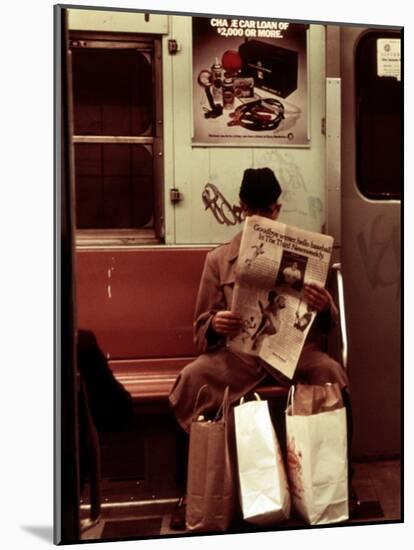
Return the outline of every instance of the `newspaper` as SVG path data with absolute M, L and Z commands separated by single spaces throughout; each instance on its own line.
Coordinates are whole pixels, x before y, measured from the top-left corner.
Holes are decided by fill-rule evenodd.
M 243 328 L 239 334 L 228 341 L 228 345 L 232 350 L 258 356 L 289 378 L 293 377 L 301 351 L 316 314 L 303 299 L 303 288 L 305 283 L 314 283 L 324 286 L 328 274 L 333 243 L 333 238 L 327 235 L 311 232 L 258 216 L 246 217 L 237 265 L 235 285 L 233 294 L 232 311 L 240 315 L 243 320 Z

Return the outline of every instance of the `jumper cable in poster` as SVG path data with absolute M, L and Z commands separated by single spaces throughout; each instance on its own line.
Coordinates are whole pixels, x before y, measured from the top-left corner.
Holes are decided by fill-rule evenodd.
M 222 145 L 269 146 L 308 146 L 307 34 L 308 25 L 269 20 L 192 17 L 193 46 L 193 73 L 194 145 L 218 144 Z

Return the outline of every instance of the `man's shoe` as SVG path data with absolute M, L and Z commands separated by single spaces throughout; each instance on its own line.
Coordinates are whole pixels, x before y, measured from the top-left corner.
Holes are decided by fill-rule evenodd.
M 181 497 L 177 503 L 171 517 L 170 524 L 170 530 L 184 530 L 186 527 L 185 519 L 186 511 L 186 506 L 185 497 Z

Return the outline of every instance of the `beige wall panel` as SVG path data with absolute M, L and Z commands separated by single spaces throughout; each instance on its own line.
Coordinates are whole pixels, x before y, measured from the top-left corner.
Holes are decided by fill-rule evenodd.
M 194 209 L 194 205 L 201 202 L 201 194 L 200 185 L 196 186 L 197 182 L 204 182 L 208 180 L 208 161 L 209 153 L 207 149 L 193 150 L 191 146 L 192 126 L 192 86 L 191 81 L 192 77 L 191 66 L 192 57 L 191 42 L 191 17 L 176 16 L 172 17 L 171 36 L 178 41 L 180 50 L 176 55 L 170 56 L 172 67 L 172 86 L 170 90 L 173 111 L 172 116 L 173 131 L 172 146 L 172 153 L 174 161 L 173 174 L 173 183 L 180 191 L 182 199 L 174 208 L 175 212 L 175 243 L 180 244 L 201 242 L 199 231 L 199 211 Z M 165 94 L 169 93 L 169 89 L 165 89 Z
M 199 244 L 213 242 L 208 236 L 209 225 L 204 222 L 208 217 L 204 210 L 202 199 L 202 189 L 204 182 L 207 182 L 209 178 L 209 167 L 208 151 L 204 149 L 189 151 L 186 146 L 176 149 L 176 159 L 178 154 L 182 160 L 175 170 L 179 189 L 182 194 L 182 200 L 175 207 L 176 233 L 176 244 Z M 186 156 L 191 159 L 191 163 L 185 160 Z
M 115 11 L 93 10 L 69 9 L 69 30 L 121 32 L 132 32 L 145 33 L 164 34 L 168 33 L 168 15 L 150 14 L 147 22 L 144 13 L 139 13 Z

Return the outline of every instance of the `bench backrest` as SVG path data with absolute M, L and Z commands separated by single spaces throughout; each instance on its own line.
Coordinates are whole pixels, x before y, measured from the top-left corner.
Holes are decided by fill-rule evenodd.
M 154 247 L 154 248 L 107 250 L 78 250 L 76 258 L 76 279 L 78 327 L 94 331 L 100 346 L 110 360 L 126 360 L 189 357 L 197 354 L 193 341 L 192 327 L 195 302 L 207 248 L 186 248 Z

